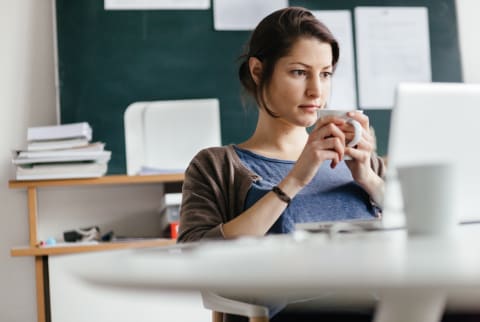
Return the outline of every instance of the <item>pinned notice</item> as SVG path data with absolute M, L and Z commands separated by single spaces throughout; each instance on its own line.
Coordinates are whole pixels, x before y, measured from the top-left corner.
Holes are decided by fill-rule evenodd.
M 431 69 L 430 48 L 427 7 L 356 7 L 355 12 L 355 18 L 357 49 L 358 81 L 360 107 L 374 109 L 383 108 L 389 108 L 393 107 L 395 87 L 401 82 L 431 82 Z

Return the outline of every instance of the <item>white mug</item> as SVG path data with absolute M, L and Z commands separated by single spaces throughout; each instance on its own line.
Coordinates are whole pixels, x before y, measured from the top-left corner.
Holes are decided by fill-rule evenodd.
M 350 110 L 325 109 L 324 109 L 318 110 L 318 118 L 329 116 L 335 116 L 346 120 L 346 122 L 352 125 L 354 129 L 354 135 L 353 139 L 346 144 L 347 147 L 353 147 L 357 145 L 361 139 L 363 131 L 363 129 L 360 123 L 351 117 L 347 116 L 347 114 Z M 352 159 L 348 156 L 345 156 L 344 159 L 347 160 Z M 359 110 L 351 110 L 357 112 L 363 113 L 363 111 Z
M 403 197 L 406 225 L 409 235 L 423 234 L 428 235 L 447 235 L 455 231 L 458 220 L 456 213 L 456 183 L 454 165 L 447 163 L 431 163 L 397 167 L 399 181 L 401 185 L 401 189 Z

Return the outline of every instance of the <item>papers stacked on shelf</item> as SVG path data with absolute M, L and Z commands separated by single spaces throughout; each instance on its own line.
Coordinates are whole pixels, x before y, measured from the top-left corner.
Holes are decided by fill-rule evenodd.
M 16 167 L 16 180 L 35 180 L 100 177 L 104 175 L 107 171 L 107 164 L 111 156 L 111 151 L 104 150 L 105 144 L 100 142 L 91 143 L 92 135 L 92 129 L 88 123 L 84 122 L 80 123 L 76 123 L 53 126 L 35 127 L 29 128 L 27 134 L 27 149 L 15 151 L 11 161 Z

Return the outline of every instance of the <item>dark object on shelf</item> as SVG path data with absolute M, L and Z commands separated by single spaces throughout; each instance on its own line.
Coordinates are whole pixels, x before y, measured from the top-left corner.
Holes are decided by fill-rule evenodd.
M 99 240 L 100 229 L 96 226 L 91 226 L 93 227 L 82 228 L 74 230 L 69 231 L 65 231 L 63 234 L 65 243 L 66 242 L 87 241 L 95 240 Z

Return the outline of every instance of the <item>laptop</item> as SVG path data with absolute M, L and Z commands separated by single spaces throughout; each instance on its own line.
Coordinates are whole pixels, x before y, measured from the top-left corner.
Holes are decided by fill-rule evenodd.
M 479 197 L 480 185 L 480 169 L 478 165 L 480 158 L 479 140 L 480 136 L 480 84 L 450 83 L 405 83 L 398 86 L 395 109 L 392 114 L 389 145 L 389 174 L 394 178 L 394 169 L 399 166 L 419 164 L 433 162 L 449 162 L 456 167 L 457 195 L 453 196 L 456 200 L 457 212 L 461 222 L 466 222 L 480 220 L 480 208 L 475 200 Z M 386 199 L 386 207 L 391 200 Z
M 450 83 L 402 83 L 397 88 L 395 102 L 391 117 L 390 131 L 388 151 L 388 167 L 386 179 L 386 187 L 383 210 L 383 218 L 379 220 L 356 220 L 337 223 L 323 222 L 297 224 L 295 228 L 310 231 L 326 231 L 339 224 L 347 231 L 349 226 L 354 230 L 359 228 L 370 229 L 400 228 L 404 226 L 403 205 L 400 186 L 397 178 L 395 169 L 399 166 L 445 161 L 450 162 L 456 166 L 457 191 L 456 200 L 458 216 L 463 223 L 480 221 L 480 208 L 475 200 L 479 197 L 480 185 L 480 150 L 479 146 L 480 136 L 480 84 Z

